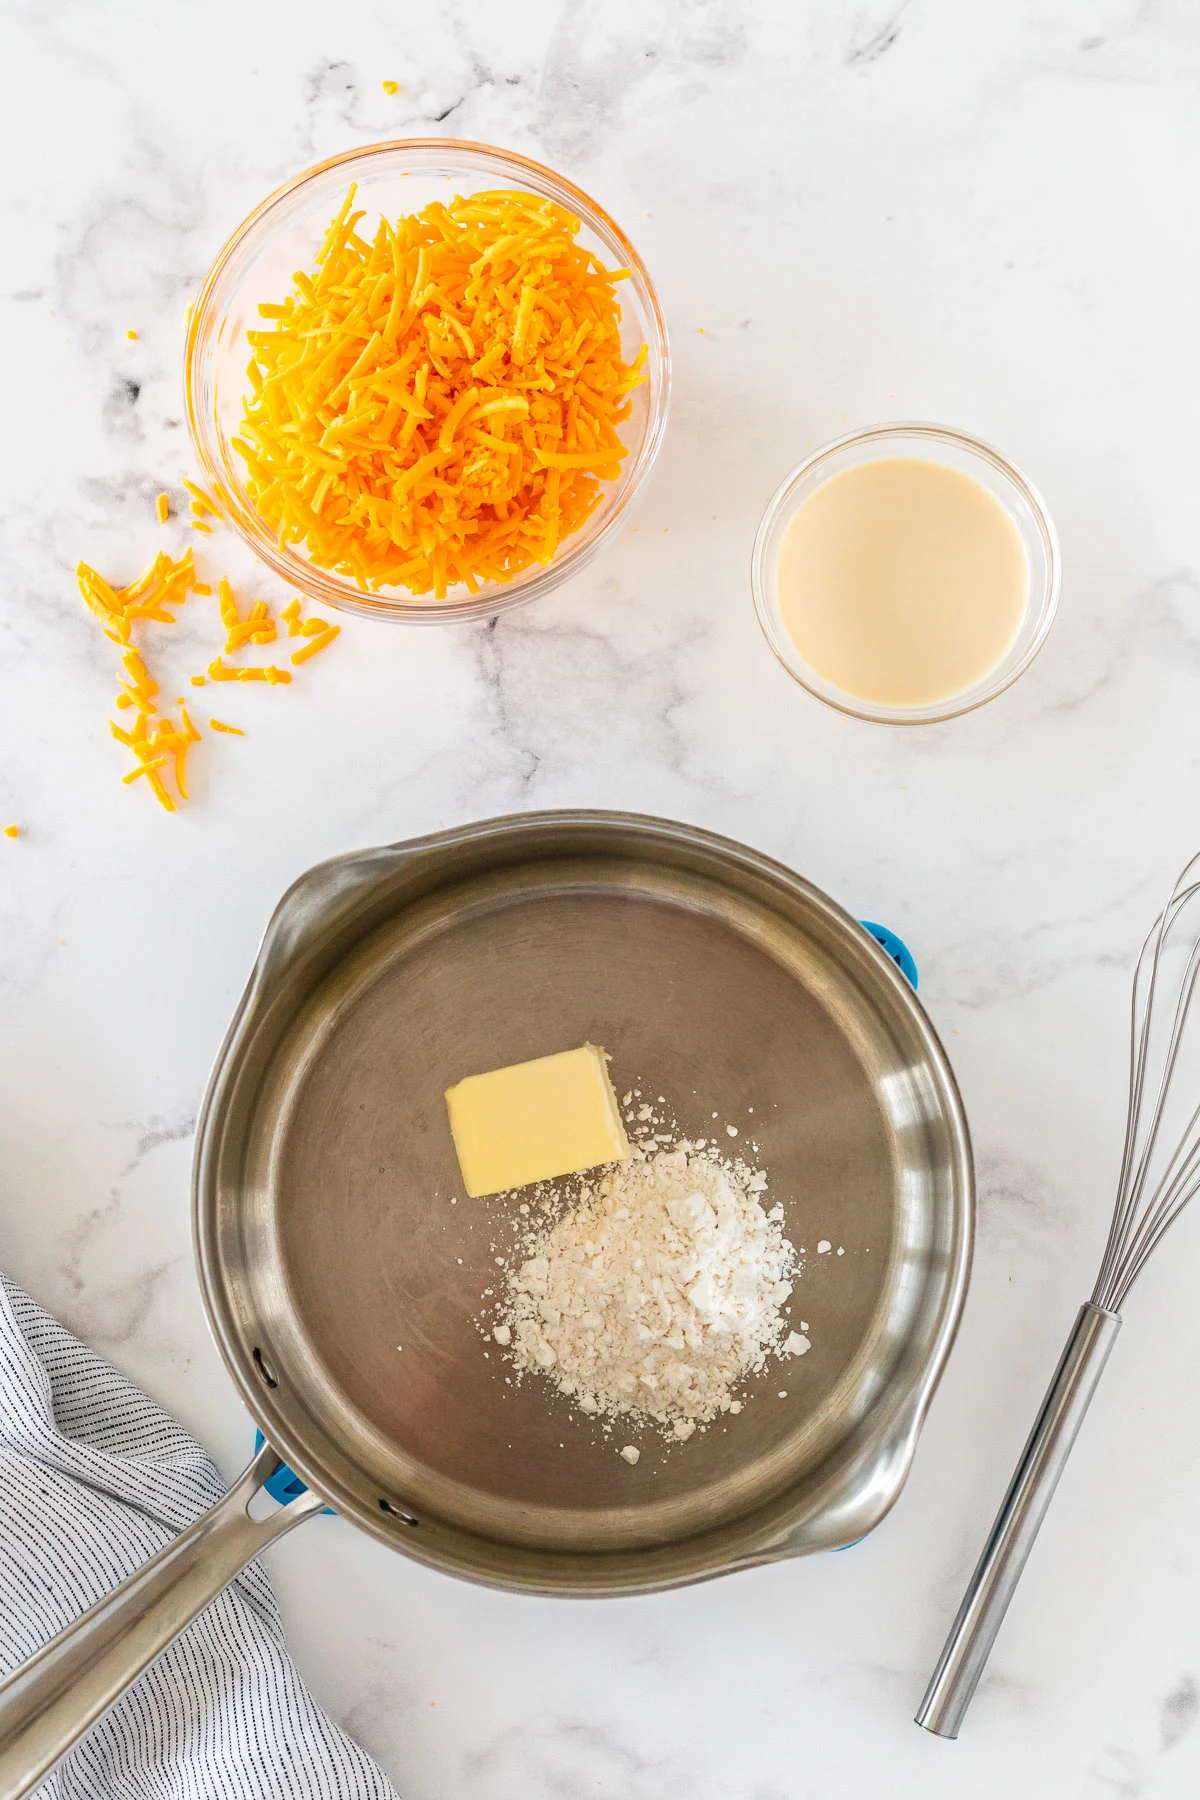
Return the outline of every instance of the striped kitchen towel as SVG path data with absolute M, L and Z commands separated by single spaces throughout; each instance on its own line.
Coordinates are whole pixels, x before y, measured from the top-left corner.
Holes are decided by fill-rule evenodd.
M 0 1675 L 6 1675 L 142 1564 L 222 1495 L 224 1485 L 215 1464 L 177 1422 L 66 1330 L 13 1283 L 0 1275 Z M 394 1800 L 394 1789 L 375 1765 L 316 1705 L 286 1653 L 276 1602 L 261 1567 L 252 1563 L 163 1654 L 36 1791 L 45 1800 Z

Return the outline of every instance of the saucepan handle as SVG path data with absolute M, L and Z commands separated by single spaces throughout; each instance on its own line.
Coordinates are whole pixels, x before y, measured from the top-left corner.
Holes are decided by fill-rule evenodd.
M 1088 1303 L 1081 1308 L 1060 1362 L 916 1716 L 916 1724 L 950 1740 L 956 1737 L 1122 1322 L 1119 1315 Z
M 29 1793 L 169 1644 L 260 1551 L 303 1520 L 322 1510 L 323 1500 L 309 1490 L 262 1521 L 250 1518 L 247 1505 L 280 1463 L 277 1453 L 264 1443 L 238 1481 L 220 1501 L 125 1582 L 58 1635 L 0 1685 L 0 1800 L 17 1800 Z

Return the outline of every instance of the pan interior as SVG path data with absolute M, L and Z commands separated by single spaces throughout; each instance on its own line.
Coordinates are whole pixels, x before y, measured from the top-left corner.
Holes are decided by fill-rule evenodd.
M 258 1194 L 256 1266 L 274 1271 L 272 1351 L 281 1381 L 302 1391 L 313 1435 L 333 1441 L 399 1503 L 496 1539 L 563 1547 L 637 1547 L 713 1527 L 791 1486 L 820 1463 L 876 1395 L 903 1331 L 913 1252 L 943 1172 L 931 1167 L 929 1101 L 877 1001 L 839 970 L 822 935 L 703 881 L 595 860 L 589 866 L 533 865 L 459 883 L 405 909 L 358 946 L 309 997 L 274 1059 L 253 1120 L 249 1188 Z M 510 1381 L 510 1364 L 475 1322 L 514 1241 L 513 1202 L 466 1199 L 447 1124 L 443 1088 L 464 1075 L 583 1043 L 604 1044 L 619 1095 L 632 1088 L 664 1100 L 688 1135 L 710 1137 L 733 1123 L 784 1209 L 786 1235 L 806 1254 L 791 1305 L 793 1324 L 806 1321 L 813 1349 L 748 1385 L 745 1408 L 677 1447 L 630 1421 L 608 1436 L 538 1375 Z M 636 1468 L 616 1455 L 625 1442 L 641 1447 Z

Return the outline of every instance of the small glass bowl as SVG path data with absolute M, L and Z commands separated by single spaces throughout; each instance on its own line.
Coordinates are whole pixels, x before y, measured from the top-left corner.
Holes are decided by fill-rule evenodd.
M 275 572 L 314 601 L 373 617 L 425 623 L 491 616 L 547 593 L 590 560 L 615 530 L 658 455 L 666 425 L 671 375 L 667 334 L 657 296 L 640 257 L 615 223 L 577 187 L 545 167 L 514 153 L 470 142 L 441 138 L 413 138 L 380 143 L 333 156 L 275 190 L 238 228 L 218 253 L 194 307 L 187 339 L 185 375 L 188 421 L 198 461 L 229 523 Z M 611 268 L 628 268 L 631 277 L 620 285 L 622 349 L 629 361 L 645 342 L 647 380 L 631 394 L 633 412 L 621 431 L 629 450 L 618 480 L 602 484 L 601 500 L 585 525 L 566 539 L 551 565 L 531 567 L 507 582 L 486 584 L 475 594 L 460 586 L 441 601 L 394 587 L 365 592 L 349 579 L 315 565 L 300 546 L 281 546 L 254 509 L 232 441 L 240 427 L 249 353 L 245 331 L 260 328 L 259 301 L 281 301 L 291 289 L 294 269 L 309 269 L 352 180 L 370 225 L 378 213 L 393 218 L 418 211 L 430 202 L 498 187 L 530 191 L 564 206 L 582 220 L 578 241 Z
M 752 555 L 752 589 L 758 618 L 771 649 L 790 674 L 813 695 L 846 714 L 869 721 L 894 724 L 924 724 L 948 719 L 979 707 L 1005 690 L 1028 668 L 1044 642 L 1056 613 L 1060 582 L 1060 556 L 1056 532 L 1041 496 L 1018 468 L 985 442 L 953 429 L 920 421 L 866 427 L 822 447 L 791 472 L 772 498 L 760 523 Z M 920 708 L 875 704 L 828 681 L 805 660 L 785 627 L 779 604 L 777 571 L 784 535 L 802 504 L 831 478 L 866 462 L 895 457 L 917 458 L 944 464 L 974 478 L 999 500 L 1016 526 L 1026 553 L 1029 578 L 1024 616 L 1008 652 L 976 685 Z

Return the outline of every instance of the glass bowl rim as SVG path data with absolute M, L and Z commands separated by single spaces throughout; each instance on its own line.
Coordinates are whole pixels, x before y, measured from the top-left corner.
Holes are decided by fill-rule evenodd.
M 540 598 L 589 562 L 614 533 L 656 462 L 665 434 L 671 390 L 670 346 L 663 309 L 644 261 L 624 231 L 590 195 L 556 170 L 516 151 L 475 140 L 433 136 L 384 139 L 340 151 L 298 172 L 266 195 L 227 237 L 213 258 L 189 315 L 184 351 L 185 407 L 193 452 L 230 526 L 273 572 L 308 597 L 347 612 L 403 623 L 435 624 L 490 617 Z M 512 171 L 519 187 L 522 172 L 545 184 L 589 226 L 597 223 L 617 241 L 647 319 L 646 337 L 658 368 L 651 364 L 648 421 L 641 446 L 625 477 L 624 491 L 591 538 L 572 547 L 567 538 L 561 555 L 519 587 L 495 582 L 478 594 L 453 601 L 425 600 L 413 595 L 407 600 L 377 596 L 281 547 L 228 480 L 217 451 L 210 453 L 207 421 L 200 403 L 200 341 L 209 325 L 215 288 L 238 250 L 284 202 L 328 171 L 395 153 L 433 154 L 474 167 L 485 159 Z
M 900 420 L 861 427 L 824 443 L 792 468 L 772 494 L 756 532 L 751 559 L 751 587 L 758 621 L 772 653 L 789 675 L 811 695 L 838 712 L 867 722 L 913 726 L 937 723 L 974 711 L 1007 690 L 1030 666 L 1045 642 L 1056 616 L 1061 586 L 1061 555 L 1057 531 L 1041 493 L 1019 466 L 986 440 L 957 428 L 919 420 Z M 921 708 L 876 707 L 829 682 L 839 697 L 823 690 L 803 672 L 811 667 L 793 646 L 792 659 L 783 651 L 771 613 L 765 560 L 769 538 L 798 485 L 822 463 L 848 449 L 899 438 L 914 438 L 955 448 L 992 466 L 1020 495 L 1030 510 L 1045 557 L 1046 571 L 1037 626 L 1019 659 L 1003 677 Z

